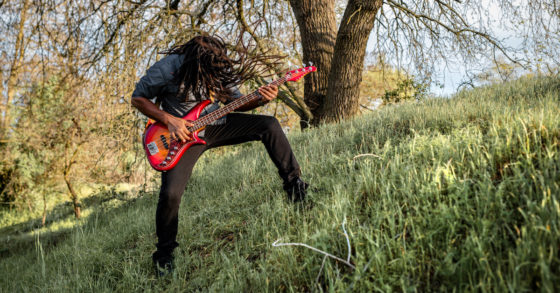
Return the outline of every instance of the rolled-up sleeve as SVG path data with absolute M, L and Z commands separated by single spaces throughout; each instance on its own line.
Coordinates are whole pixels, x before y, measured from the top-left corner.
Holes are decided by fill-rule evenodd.
M 147 70 L 146 74 L 142 77 L 136 85 L 135 89 L 132 94 L 132 97 L 143 97 L 151 99 L 160 95 L 162 90 L 167 82 L 162 73 L 158 62 L 151 67 Z

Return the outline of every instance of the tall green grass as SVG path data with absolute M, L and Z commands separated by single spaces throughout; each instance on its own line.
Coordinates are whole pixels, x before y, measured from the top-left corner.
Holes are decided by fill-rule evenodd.
M 430 99 L 419 103 L 390 106 L 341 124 L 325 126 L 289 136 L 303 170 L 303 176 L 315 189 L 309 196 L 311 204 L 295 206 L 286 201 L 274 167 L 262 146 L 256 143 L 206 153 L 200 160 L 184 195 L 180 211 L 179 246 L 176 252 L 176 274 L 160 281 L 153 276 L 150 257 L 155 243 L 154 214 L 158 194 L 149 193 L 120 205 L 96 208 L 71 228 L 29 234 L 31 245 L 10 247 L 0 261 L 0 290 L 5 291 L 231 291 L 262 292 L 273 291 L 452 291 L 556 291 L 560 283 L 560 80 L 551 78 L 524 78 L 515 82 L 461 92 L 451 99 Z M 346 259 L 347 243 L 340 225 L 345 221 L 352 250 L 351 260 L 356 270 L 328 258 L 323 265 L 323 255 L 302 247 L 291 246 L 273 247 L 273 241 L 304 243 Z

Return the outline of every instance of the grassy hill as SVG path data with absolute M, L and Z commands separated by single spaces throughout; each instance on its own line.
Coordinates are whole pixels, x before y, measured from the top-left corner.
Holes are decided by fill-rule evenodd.
M 150 257 L 155 244 L 154 219 L 157 193 L 143 192 L 133 200 L 117 197 L 91 208 L 79 222 L 59 219 L 71 224 L 50 223 L 52 229 L 2 235 L 0 269 L 0 292 L 29 291 L 226 291 L 249 292 L 278 291 L 338 291 L 481 290 L 496 291 L 559 290 L 560 280 L 560 80 L 551 78 L 525 79 L 510 83 L 461 92 L 451 99 L 431 99 L 418 103 L 389 106 L 347 122 L 289 135 L 305 177 L 317 189 L 309 195 L 312 205 L 294 206 L 286 201 L 273 165 L 259 142 L 206 153 L 199 162 L 183 198 L 176 255 L 177 274 L 159 281 L 153 276 Z M 348 251 L 343 222 L 351 245 L 350 261 L 355 269 L 302 246 L 273 246 L 274 241 L 304 243 L 346 260 Z

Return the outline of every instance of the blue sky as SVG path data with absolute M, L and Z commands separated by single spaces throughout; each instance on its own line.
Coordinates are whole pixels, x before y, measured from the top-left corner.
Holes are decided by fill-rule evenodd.
M 443 96 L 452 94 L 456 91 L 458 86 L 467 79 L 467 70 L 475 68 L 478 70 L 490 69 L 492 65 L 490 61 L 478 60 L 478 64 L 464 64 L 458 59 L 450 58 L 448 63 L 442 61 L 435 64 L 432 74 L 432 78 L 433 82 L 430 91 L 435 94 Z M 505 29 L 503 25 L 503 14 L 498 5 L 493 1 L 488 1 L 486 8 L 489 13 L 491 26 L 491 34 L 496 37 L 504 41 L 503 44 L 510 47 L 519 48 L 521 44 L 522 40 L 516 36 L 517 32 Z M 372 53 L 376 40 L 372 31 L 366 51 Z M 491 56 L 492 52 L 488 52 L 488 56 Z

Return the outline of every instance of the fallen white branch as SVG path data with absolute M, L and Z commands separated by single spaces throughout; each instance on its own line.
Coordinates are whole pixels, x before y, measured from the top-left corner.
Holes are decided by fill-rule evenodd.
M 355 270 L 355 266 L 350 263 L 351 252 L 351 248 L 349 238 L 344 226 L 346 220 L 344 220 L 342 225 L 344 233 L 345 236 L 347 241 L 348 247 L 348 253 L 347 260 L 345 260 L 336 256 L 306 244 L 302 243 L 278 243 L 281 239 L 276 240 L 272 245 L 273 247 L 286 246 L 302 246 L 307 248 L 325 255 L 327 257 L 333 258 L 334 259 L 345 264 Z
M 349 239 L 349 237 L 345 228 L 346 218 L 345 218 L 342 224 L 342 228 L 346 239 L 348 248 L 347 263 L 350 263 L 351 251 L 351 247 Z
M 357 155 L 353 157 L 353 160 L 357 159 L 357 158 L 369 156 L 375 157 L 381 159 L 382 159 L 382 157 L 378 155 L 374 154 L 359 154 L 361 155 Z

